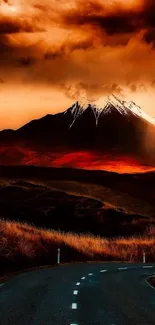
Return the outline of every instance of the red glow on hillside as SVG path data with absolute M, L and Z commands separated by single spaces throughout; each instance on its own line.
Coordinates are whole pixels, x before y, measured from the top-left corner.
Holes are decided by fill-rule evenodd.
M 128 157 L 113 157 L 109 155 L 105 155 L 93 152 L 85 152 L 81 151 L 68 153 L 58 152 L 39 152 L 34 150 L 21 147 L 0 147 L 0 161 L 1 165 L 29 165 L 51 167 L 66 167 L 94 170 L 101 170 L 112 171 L 120 173 L 133 173 L 140 172 L 155 171 L 155 166 L 144 165 L 135 159 Z
M 147 166 L 139 163 L 139 162 L 134 159 L 127 157 L 113 157 L 109 155 L 99 155 L 88 152 L 75 152 L 73 153 L 65 154 L 55 159 L 52 164 L 53 167 L 71 167 L 84 169 L 95 170 L 101 170 L 112 171 L 120 173 L 133 173 L 151 171 L 155 170 L 155 167 L 151 166 Z

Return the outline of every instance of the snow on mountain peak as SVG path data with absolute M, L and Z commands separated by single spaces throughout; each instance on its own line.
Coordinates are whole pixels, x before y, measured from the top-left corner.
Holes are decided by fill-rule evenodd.
M 124 103 L 125 102 L 119 99 L 114 95 L 110 95 L 109 97 L 108 95 L 107 103 L 105 109 L 105 113 L 110 112 L 111 112 L 112 107 L 113 108 L 117 110 L 121 115 L 128 115 L 128 111 L 125 106 Z
M 95 117 L 96 125 L 97 126 L 98 125 L 98 121 L 101 114 L 103 110 L 103 108 L 98 107 L 95 105 L 91 105 L 91 107 L 93 111 Z
M 132 101 L 128 102 L 120 99 L 115 96 L 116 95 L 111 95 L 109 96 L 103 100 L 102 105 L 99 106 L 96 101 L 91 102 L 85 98 L 83 97 L 81 98 L 77 101 L 67 110 L 63 113 L 66 114 L 69 110 L 73 116 L 73 120 L 70 126 L 70 128 L 71 128 L 77 118 L 81 115 L 82 115 L 85 110 L 89 107 L 91 108 L 94 114 L 95 119 L 97 127 L 99 119 L 101 115 L 101 114 L 106 115 L 110 114 L 115 110 L 121 114 L 122 115 L 126 116 L 130 114 L 132 114 L 139 118 L 143 119 L 152 124 L 155 125 L 155 120 L 154 118 L 150 116 L 137 105 Z
M 104 109 L 102 110 L 104 114 L 107 114 L 112 112 L 112 108 L 116 109 L 120 114 L 124 115 L 128 115 L 132 113 L 134 115 L 141 118 L 154 125 L 155 125 L 155 118 L 152 117 L 144 111 L 137 105 L 132 101 L 128 102 L 123 100 L 121 100 L 114 95 L 109 95 L 106 101 L 106 105 L 104 105 Z
M 136 116 L 141 118 L 154 125 L 155 125 L 155 118 L 152 117 L 144 111 L 137 105 L 132 101 L 128 102 L 123 100 L 118 99 L 115 95 L 112 95 L 112 98 L 109 99 L 110 103 L 122 114 L 128 115 L 130 113 L 134 114 Z
M 82 114 L 84 110 L 83 109 L 83 105 L 82 107 L 78 101 L 76 101 L 71 107 L 64 112 L 64 114 L 68 114 L 66 113 L 70 112 L 73 118 L 72 122 L 69 127 L 70 128 L 71 128 L 77 118 Z
M 152 124 L 155 125 L 155 118 L 152 117 L 144 111 L 137 105 L 132 101 L 130 102 L 125 102 L 125 106 L 135 115 L 140 117 L 141 118 L 142 118 Z

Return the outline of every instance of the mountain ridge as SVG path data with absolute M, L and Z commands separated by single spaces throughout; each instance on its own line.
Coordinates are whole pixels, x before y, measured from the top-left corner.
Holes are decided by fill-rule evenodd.
M 113 157 L 114 162 L 123 160 L 136 161 L 153 166 L 155 165 L 155 120 L 146 113 L 138 106 L 133 102 L 127 102 L 119 100 L 115 95 L 105 100 L 102 107 L 98 107 L 94 102 L 91 104 L 87 101 L 76 101 L 73 105 L 63 112 L 55 114 L 48 114 L 39 119 L 33 120 L 18 129 L 14 131 L 8 130 L 4 130 L 0 132 L 0 165 L 13 164 L 34 164 L 45 166 L 63 166 L 83 168 L 83 166 L 95 168 L 104 168 L 104 160 L 108 165 L 107 157 Z
M 8 133 L 12 131 L 16 131 L 15 132 L 32 123 L 49 118 L 53 116 L 60 115 L 65 115 L 70 112 L 73 118 L 72 122 L 69 126 L 70 129 L 73 125 L 76 119 L 81 115 L 89 108 L 93 111 L 96 122 L 96 126 L 98 125 L 98 121 L 100 117 L 102 114 L 104 115 L 112 113 L 112 110 L 117 110 L 120 114 L 125 115 L 133 114 L 138 117 L 142 118 L 153 125 L 155 125 L 155 118 L 152 117 L 147 113 L 139 106 L 135 104 L 136 103 L 132 101 L 128 102 L 124 100 L 119 99 L 117 96 L 112 94 L 106 98 L 105 99 L 102 106 L 99 106 L 84 98 L 80 99 L 75 102 L 68 108 L 64 111 L 54 114 L 49 114 L 49 113 L 39 118 L 34 119 L 26 123 L 15 130 L 13 129 L 6 129 L 0 130 L 0 134 L 6 132 Z
M 74 123 L 74 121 L 90 107 L 92 110 L 94 114 L 96 121 L 96 126 L 98 125 L 98 121 L 102 113 L 103 114 L 107 114 L 111 113 L 112 109 L 113 109 L 117 110 L 120 114 L 125 115 L 131 114 L 131 113 L 141 118 L 154 125 L 155 125 L 155 118 L 152 117 L 148 114 L 132 101 L 128 102 L 123 100 L 121 100 L 114 95 L 110 95 L 112 96 L 108 96 L 104 103 L 102 107 L 100 107 L 95 104 L 91 104 L 91 102 L 87 101 L 87 103 L 83 101 L 80 100 L 75 102 L 71 107 L 66 110 L 65 110 L 64 114 L 66 114 L 70 109 L 72 116 L 73 114 L 73 121 L 70 126 L 71 128 Z

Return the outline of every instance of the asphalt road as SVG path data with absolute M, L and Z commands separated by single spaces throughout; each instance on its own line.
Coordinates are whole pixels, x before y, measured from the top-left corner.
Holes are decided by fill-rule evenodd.
M 144 265 L 109 263 L 99 263 L 93 264 L 83 264 L 61 265 L 57 267 L 30 272 L 19 275 L 11 279 L 0 288 L 0 325 L 130 325 L 155 325 L 155 290 L 145 282 L 147 277 L 155 273 L 155 266 L 148 265 Z

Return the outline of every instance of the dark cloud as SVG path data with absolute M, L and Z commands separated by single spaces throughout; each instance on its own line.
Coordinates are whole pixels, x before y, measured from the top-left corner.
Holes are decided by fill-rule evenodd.
M 25 20 L 24 24 L 23 21 L 17 20 L 12 19 L 12 21 L 7 21 L 6 17 L 4 20 L 4 18 L 0 20 L 0 34 L 10 34 L 22 32 L 26 32 L 31 33 L 37 30 L 43 30 L 33 25 L 34 24 L 30 21 L 27 21 Z
M 133 3 L 129 6 L 127 1 L 115 1 L 109 10 L 108 2 L 106 6 L 105 2 L 89 0 L 86 2 L 79 0 L 76 1 L 77 6 L 73 9 L 68 10 L 64 16 L 64 20 L 65 24 L 80 25 L 84 25 L 88 24 L 98 26 L 103 29 L 108 33 L 113 34 L 124 33 L 128 33 L 135 32 L 142 28 L 146 28 L 155 27 L 155 4 L 154 0 L 145 0 L 137 1 L 137 6 Z
M 18 59 L 17 62 L 18 65 L 24 67 L 29 67 L 36 63 L 36 60 L 34 58 L 30 57 L 22 57 Z
M 106 16 L 102 15 L 103 8 L 101 12 L 102 13 L 96 13 L 98 14 L 92 13 L 89 14 L 85 11 L 81 13 L 77 8 L 77 12 L 71 12 L 66 15 L 65 19 L 65 23 L 69 25 L 69 24 L 74 25 L 91 25 L 96 28 L 97 27 L 105 31 L 106 33 L 111 35 L 118 34 L 130 33 L 139 30 L 142 26 L 137 16 L 131 12 L 125 13 L 111 13 Z
M 0 0 L 0 78 L 6 82 L 1 84 L 0 94 L 3 98 L 5 105 L 9 105 L 6 96 L 7 91 L 11 94 L 10 113 L 5 120 L 6 124 L 12 113 L 12 107 L 18 108 L 21 114 L 21 100 L 24 106 L 23 113 L 26 117 L 26 121 L 30 120 L 26 112 L 31 105 L 35 112 L 32 118 L 36 117 L 36 111 L 40 109 L 40 117 L 47 106 L 51 107 L 51 94 L 54 94 L 53 105 L 54 109 L 65 107 L 67 101 L 71 101 L 84 94 L 91 99 L 97 99 L 103 95 L 113 93 L 122 96 L 126 92 L 132 96 L 135 101 L 141 99 L 142 104 L 145 96 L 146 106 L 154 109 L 151 97 L 147 98 L 146 89 L 152 88 L 149 92 L 153 93 L 155 84 L 154 78 L 155 64 L 155 0 L 66 0 L 30 0 L 18 1 L 11 12 L 10 8 L 11 0 L 5 2 L 6 8 L 2 6 L 4 1 Z M 28 103 L 26 92 L 31 93 L 33 99 Z M 48 100 L 44 101 L 47 93 Z M 44 95 L 40 97 L 43 90 Z
M 39 18 L 35 17 L 36 18 L 32 17 L 28 16 L 29 17 L 23 15 L 23 17 L 19 16 L 12 17 L 10 16 L 0 15 L 0 34 L 11 34 L 25 32 L 30 33 L 39 32 L 43 32 L 44 30 L 43 25 L 42 27 Z
M 119 94 L 123 94 L 123 87 L 127 85 L 131 92 L 136 92 L 140 90 L 139 83 L 152 82 L 155 65 L 155 54 L 153 45 L 155 38 L 155 2 L 152 0 L 138 0 L 135 2 L 116 0 L 112 2 L 97 0 L 69 0 L 67 3 L 61 0 L 59 2 L 47 0 L 42 3 L 38 0 L 25 0 L 28 6 L 22 14 L 14 15 L 0 16 L 0 68 L 3 69 L 5 79 L 10 78 L 18 80 L 23 83 L 32 83 L 45 85 L 49 84 L 53 87 L 61 88 L 70 97 L 70 85 L 76 86 L 75 97 L 83 88 L 88 95 L 97 96 L 104 94 L 113 92 Z
M 143 9 L 141 15 L 144 26 L 150 28 L 155 27 L 155 1 L 153 0 L 143 0 L 143 4 L 142 9 Z
M 143 40 L 149 44 L 151 44 L 151 42 L 154 47 L 155 45 L 155 28 L 150 28 L 145 34 L 143 38 Z

